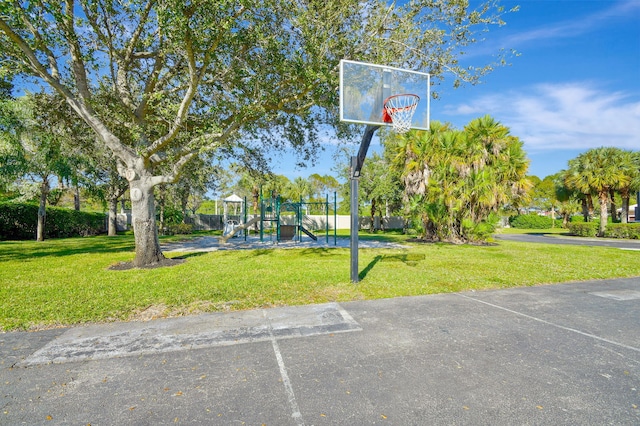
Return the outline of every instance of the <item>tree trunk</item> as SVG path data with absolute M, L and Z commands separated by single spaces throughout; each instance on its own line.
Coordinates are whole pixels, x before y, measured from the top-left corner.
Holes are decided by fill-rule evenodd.
M 620 216 L 621 223 L 628 223 L 629 203 L 629 198 L 623 198 L 622 201 L 622 207 L 621 218 Z
M 630 200 L 630 194 L 628 190 L 622 190 L 621 193 L 622 202 L 621 209 L 621 214 L 620 219 L 621 223 L 628 223 L 629 206 Z
M 610 190 L 610 214 L 613 222 L 617 222 L 617 211 L 615 201 L 615 197 L 614 199 L 615 194 L 614 190 Z
M 80 211 L 80 189 L 78 185 L 76 183 L 74 190 L 74 210 L 76 211 Z
M 376 203 L 375 199 L 372 199 L 371 202 L 371 229 L 370 227 L 371 232 L 375 231 L 375 213 Z
M 156 264 L 164 260 L 165 258 L 160 248 L 155 216 L 155 207 L 154 190 L 153 185 L 147 184 L 142 180 L 134 180 L 130 182 L 130 189 L 132 208 L 132 220 L 135 242 L 135 257 L 133 263 L 135 267 L 141 267 Z
M 607 204 L 609 196 L 608 195 L 608 190 L 600 191 L 599 190 L 600 214 L 600 220 L 598 237 L 604 237 L 605 231 L 607 225 L 608 217 L 608 211 Z
M 581 203 L 582 211 L 584 222 L 588 222 L 589 220 L 589 211 L 587 203 L 587 200 L 586 195 L 585 197 L 581 199 Z
M 108 236 L 117 236 L 117 205 L 118 201 L 117 198 L 112 198 L 108 200 L 109 207 L 108 212 Z
M 586 194 L 588 210 L 588 220 L 586 221 L 590 222 L 593 220 L 594 214 L 594 209 L 593 198 L 591 194 Z
M 44 178 L 41 184 L 40 193 L 40 199 L 38 212 L 37 225 L 37 230 L 36 241 L 44 241 L 45 231 L 46 210 L 47 196 L 49 192 L 50 188 L 49 183 L 47 178 Z
M 181 206 L 182 218 L 181 223 L 185 225 L 186 221 L 188 214 L 188 197 L 183 197 L 181 200 Z
M 166 227 L 165 220 L 165 202 L 166 192 L 164 186 L 160 185 L 160 193 L 158 205 L 159 207 L 159 218 L 160 232 L 162 232 L 164 236 L 165 234 Z

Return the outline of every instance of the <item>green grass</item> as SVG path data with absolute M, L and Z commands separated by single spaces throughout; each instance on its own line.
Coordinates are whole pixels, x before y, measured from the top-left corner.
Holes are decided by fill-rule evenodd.
M 196 312 L 382 298 L 543 284 L 594 279 L 640 276 L 640 264 L 637 252 L 601 247 L 559 246 L 510 242 L 505 241 L 493 246 L 458 246 L 442 244 L 409 244 L 409 249 L 360 249 L 361 282 L 356 286 L 349 282 L 350 253 L 348 249 L 306 249 L 231 251 L 183 254 L 187 262 L 173 267 L 153 269 L 111 270 L 110 265 L 133 260 L 133 236 L 64 239 L 41 242 L 0 242 L 0 330 L 30 329 L 83 323 L 132 319 L 149 307 L 158 308 L 165 315 L 181 315 Z M 407 238 L 399 234 L 383 235 L 362 233 L 360 238 L 382 238 L 393 241 L 403 241 Z

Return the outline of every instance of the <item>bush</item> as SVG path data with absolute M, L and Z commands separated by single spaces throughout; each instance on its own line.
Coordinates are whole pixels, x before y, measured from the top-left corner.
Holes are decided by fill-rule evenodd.
M 619 223 L 615 224 L 611 224 L 607 225 L 605 232 L 605 237 L 612 238 L 637 239 L 640 239 L 640 224 L 629 224 L 631 223 L 624 224 Z
M 461 226 L 462 235 L 470 242 L 478 242 L 487 241 L 495 231 L 499 222 L 500 217 L 492 212 L 486 220 L 476 223 L 468 219 L 463 220 Z
M 513 216 L 509 218 L 509 222 L 510 226 L 514 228 L 529 229 L 549 229 L 553 228 L 554 220 L 549 217 L 545 216 L 540 216 L 536 214 L 529 214 L 527 215 L 521 215 Z
M 595 237 L 598 232 L 599 224 L 595 222 L 579 222 L 575 223 L 569 223 L 568 226 L 570 233 L 577 236 L 586 237 Z
M 182 235 L 191 234 L 193 231 L 193 224 L 178 223 L 180 224 L 173 224 L 166 227 L 165 230 L 164 235 Z
M 47 206 L 45 224 L 45 238 L 58 238 L 97 235 L 106 232 L 106 224 L 105 213 L 91 213 Z M 23 240 L 35 239 L 36 235 L 39 206 L 34 204 L 8 203 L 0 203 L 0 239 Z
M 6 202 L 0 204 L 0 239 L 21 240 L 35 239 L 37 227 L 37 218 L 38 206 L 33 204 L 23 204 Z

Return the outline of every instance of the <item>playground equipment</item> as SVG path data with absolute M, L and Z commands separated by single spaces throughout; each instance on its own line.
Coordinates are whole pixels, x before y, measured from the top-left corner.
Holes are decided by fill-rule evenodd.
M 286 241 L 302 242 L 303 235 L 317 242 L 319 237 L 313 231 L 324 229 L 325 244 L 329 244 L 329 215 L 332 210 L 334 227 L 333 237 L 335 246 L 337 242 L 336 228 L 337 220 L 337 207 L 336 194 L 334 193 L 333 207 L 329 202 L 329 196 L 325 195 L 325 202 L 305 202 L 301 200 L 297 202 L 283 201 L 279 196 L 268 198 L 260 197 L 259 214 L 248 215 L 247 200 L 234 195 L 225 199 L 224 230 L 220 242 L 227 243 L 232 237 L 243 237 L 246 242 L 250 231 L 259 227 L 260 242 L 268 240 L 277 242 Z M 235 215 L 232 219 L 227 212 L 227 202 L 235 207 L 239 207 L 240 215 Z M 318 210 L 324 213 L 324 219 L 320 221 L 321 215 L 307 215 L 308 211 Z M 316 223 L 310 218 L 316 218 Z
M 334 193 L 333 209 L 331 209 L 327 195 L 324 202 L 305 202 L 301 200 L 297 202 L 283 201 L 279 196 L 275 197 L 265 198 L 261 196 L 260 205 L 260 241 L 265 241 L 265 234 L 269 235 L 270 240 L 275 237 L 276 242 L 287 241 L 302 241 L 303 234 L 315 241 L 318 241 L 318 236 L 313 233 L 304 223 L 305 212 L 315 209 L 323 211 L 325 215 L 324 227 L 326 243 L 329 244 L 329 211 L 333 210 L 334 224 L 336 223 L 336 194 Z M 336 226 L 334 226 L 334 246 L 336 243 Z
M 238 231 L 236 231 L 236 228 L 241 228 L 238 230 L 244 231 L 244 227 L 241 227 L 242 224 L 247 222 L 247 208 L 246 196 L 244 199 L 234 194 L 224 199 L 223 214 L 223 224 L 224 222 L 223 236 L 230 236 L 228 235 L 237 236 L 244 235 L 246 240 L 247 233 L 243 232 L 239 235 Z M 229 217 L 229 213 L 228 212 L 229 206 L 233 206 L 234 212 L 235 214 L 233 219 Z M 238 206 L 241 209 L 238 216 Z

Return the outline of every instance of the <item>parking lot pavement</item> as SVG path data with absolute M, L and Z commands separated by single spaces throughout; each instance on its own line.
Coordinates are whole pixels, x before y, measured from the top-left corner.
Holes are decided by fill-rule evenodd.
M 528 234 L 498 234 L 494 236 L 499 240 L 505 240 L 532 243 L 559 244 L 564 245 L 575 245 L 596 246 L 616 248 L 626 250 L 636 250 L 640 251 L 640 240 L 619 239 L 576 237 L 553 234 L 546 234 L 542 233 L 538 234 L 532 233 Z
M 638 425 L 640 419 L 640 277 L 510 289 L 211 314 L 141 323 L 114 323 L 65 329 L 0 334 L 1 424 L 132 424 L 362 425 L 381 424 L 406 425 Z

